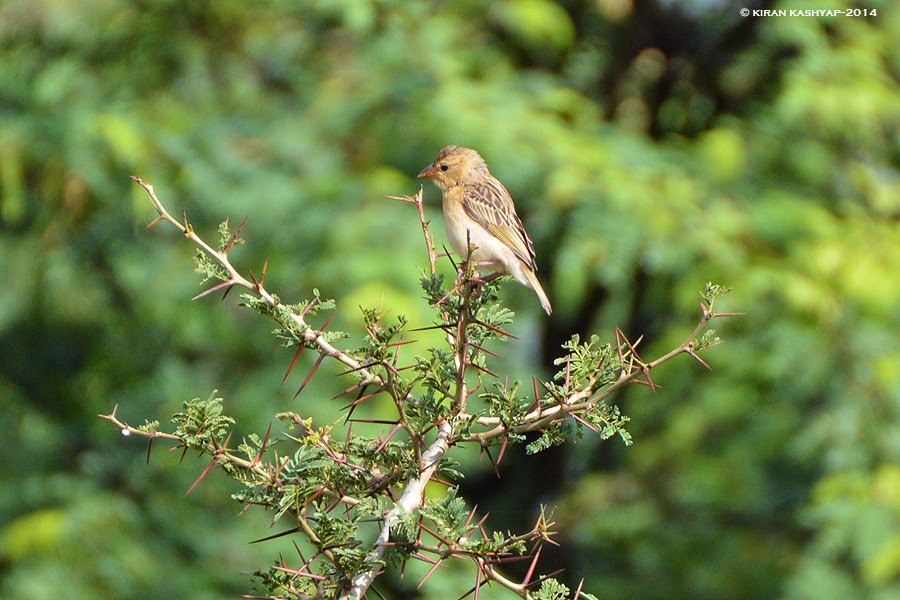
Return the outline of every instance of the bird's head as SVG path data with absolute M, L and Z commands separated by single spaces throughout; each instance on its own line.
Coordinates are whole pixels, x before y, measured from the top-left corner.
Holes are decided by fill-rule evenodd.
M 425 168 L 418 174 L 418 178 L 428 178 L 434 180 L 442 190 L 463 183 L 469 182 L 489 173 L 486 164 L 477 151 L 471 149 L 452 145 L 443 148 L 438 154 L 434 162 Z

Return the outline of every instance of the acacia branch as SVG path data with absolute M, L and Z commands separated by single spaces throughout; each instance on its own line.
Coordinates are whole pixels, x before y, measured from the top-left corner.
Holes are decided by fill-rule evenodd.
M 438 436 L 422 455 L 419 465 L 419 474 L 408 481 L 399 501 L 386 515 L 374 547 L 366 558 L 366 562 L 372 565 L 370 569 L 355 576 L 352 580 L 350 588 L 340 596 L 340 600 L 360 600 L 382 570 L 380 565 L 390 540 L 390 529 L 400 521 L 402 515 L 411 513 L 422 505 L 425 487 L 437 470 L 441 461 L 449 448 L 453 428 L 449 421 L 445 420 L 438 427 Z
M 226 447 L 216 443 L 215 447 L 211 453 L 214 461 L 210 466 L 227 464 L 245 470 L 250 471 L 273 487 L 280 487 L 287 483 L 279 478 L 280 470 L 275 468 L 271 463 L 265 465 L 259 460 L 248 460 L 237 456 L 228 451 Z M 136 428 L 119 419 L 117 415 L 118 405 L 116 405 L 111 413 L 97 415 L 111 422 L 125 435 L 134 435 L 146 438 L 151 441 L 155 439 L 164 439 L 178 442 L 184 446 L 184 441 L 177 435 L 161 431 Z M 320 541 L 302 511 L 293 511 L 294 516 L 297 520 L 299 526 L 304 533 L 314 544 Z M 360 502 L 354 498 L 339 494 L 323 486 L 319 486 L 316 493 L 323 494 L 349 506 L 354 506 Z M 337 565 L 336 558 L 330 550 L 325 549 L 322 553 L 328 560 Z M 208 470 L 196 481 L 195 486 L 206 474 Z
M 374 547 L 365 560 L 373 565 L 370 569 L 354 577 L 350 588 L 341 596 L 341 600 L 360 600 L 381 571 L 380 566 L 385 550 L 390 545 L 390 528 L 397 524 L 403 515 L 411 513 L 422 506 L 426 484 L 432 479 L 456 434 L 456 424 L 459 420 L 458 415 L 464 410 L 468 393 L 465 378 L 466 367 L 468 363 L 468 327 L 471 321 L 469 299 L 473 290 L 471 278 L 466 271 L 469 267 L 467 262 L 457 281 L 462 300 L 455 335 L 448 333 L 448 339 L 455 349 L 454 358 L 456 376 L 456 388 L 454 398 L 454 414 L 450 415 L 439 423 L 437 437 L 422 454 L 419 463 L 418 475 L 408 481 L 399 501 L 386 515 Z M 431 254 L 432 249 L 424 214 L 421 212 L 426 241 Z M 421 207 L 421 189 L 416 203 Z
M 287 462 L 262 464 L 269 436 L 268 432 L 257 455 L 246 459 L 236 456 L 215 440 L 198 449 L 214 456 L 198 482 L 216 465 L 229 465 L 247 471 L 269 492 L 269 487 L 306 486 L 313 494 L 290 509 L 300 524 L 289 532 L 302 531 L 320 550 L 298 570 L 280 569 L 300 577 L 319 578 L 308 567 L 318 556 L 325 556 L 344 579 L 329 579 L 332 585 L 345 585 L 346 577 L 352 576 L 349 586 L 341 593 L 340 600 L 361 600 L 382 570 L 386 548 L 401 544 L 420 553 L 415 557 L 437 565 L 450 556 L 474 561 L 477 569 L 475 596 L 483 583 L 493 581 L 528 600 L 532 588 L 544 579 L 531 580 L 544 540 L 554 544 L 543 514 L 531 531 L 491 546 L 471 546 L 469 536 L 476 535 L 470 525 L 475 513 L 474 508 L 465 527 L 450 534 L 439 526 L 434 533 L 420 521 L 417 542 L 391 542 L 391 531 L 408 515 L 423 507 L 425 487 L 432 481 L 451 446 L 459 442 L 476 442 L 486 447 L 489 439 L 541 430 L 570 416 L 591 427 L 582 417 L 630 382 L 654 385 L 648 374 L 653 368 L 685 352 L 706 366 L 695 351 L 714 344 L 698 337 L 711 319 L 737 314 L 713 312 L 715 292 L 707 292 L 701 320 L 683 344 L 651 362 L 644 362 L 635 350 L 639 342 L 631 343 L 617 330 L 618 360 L 615 371 L 601 375 L 602 357 L 594 375 L 580 374 L 573 390 L 567 365 L 564 385 L 543 384 L 551 396 L 539 397 L 535 379 L 535 404 L 511 417 L 512 425 L 495 416 L 474 417 L 466 413 L 467 401 L 479 386 L 469 389 L 466 382 L 468 365 L 478 377 L 495 375 L 484 367 L 480 353 L 494 354 L 469 339 L 489 329 L 495 334 L 510 335 L 495 324 L 477 319 L 472 307 L 485 305 L 473 293 L 481 283 L 465 256 L 451 292 L 435 303 L 443 313 L 442 323 L 452 354 L 453 372 L 427 367 L 441 383 L 432 390 L 450 400 L 421 427 L 408 416 L 424 409 L 410 393 L 420 378 L 405 382 L 399 373 L 408 367 L 398 367 L 400 347 L 408 341 L 392 342 L 393 331 L 381 337 L 376 326 L 383 315 L 367 312 L 367 327 L 376 349 L 360 360 L 334 347 L 323 334 L 326 325 L 317 331 L 308 325 L 305 318 L 315 299 L 300 310 L 282 303 L 264 287 L 265 265 L 259 279 L 251 272 L 249 279 L 239 273 L 228 257 L 243 223 L 218 251 L 196 234 L 189 222 L 175 219 L 158 199 L 152 185 L 133 177 L 146 191 L 159 215 L 151 225 L 162 220 L 172 224 L 218 266 L 204 258 L 201 264 L 224 281 L 199 294 L 196 298 L 237 286 L 251 291 L 264 302 L 255 302 L 268 315 L 271 307 L 277 320 L 294 334 L 298 349 L 288 375 L 303 347 L 310 345 L 320 354 L 302 389 L 326 356 L 348 367 L 344 374 L 355 374 L 358 381 L 335 397 L 359 391 L 349 408 L 351 414 L 357 405 L 377 394 L 388 393 L 396 406 L 398 419 L 374 422 L 390 424 L 390 432 L 356 456 L 351 446 L 350 426 L 346 444 L 341 448 L 327 433 L 313 430 L 309 422 L 291 413 L 291 420 L 315 440 L 303 442 L 324 453 L 329 468 L 339 465 L 342 477 L 304 480 L 305 471 L 290 477 L 281 477 Z M 328 513 L 342 502 L 349 515 L 351 506 L 380 522 L 376 541 L 367 550 L 361 572 L 344 572 L 338 556 L 323 544 L 307 518 L 307 506 L 323 495 L 333 502 L 321 512 Z M 436 257 L 420 189 L 414 197 L 389 197 L 416 205 L 428 253 L 431 279 L 423 285 L 435 299 L 444 293 L 436 276 Z M 513 556 L 513 552 L 524 552 L 524 542 L 533 542 L 528 573 L 521 583 L 513 582 L 498 572 L 505 562 L 530 558 Z M 401 464 L 377 459 L 398 430 L 408 433 L 412 447 Z M 134 428 L 118 419 L 115 411 L 102 417 L 114 423 L 123 433 L 170 440 L 186 445 L 187 438 L 146 428 Z M 381 495 L 393 504 L 389 510 L 367 509 L 365 503 L 344 493 Z M 440 542 L 431 546 L 420 543 L 423 530 Z M 415 474 L 402 483 L 400 473 L 409 474 L 410 462 L 417 466 Z M 270 505 L 270 496 L 253 496 L 255 503 Z M 464 424 L 482 431 L 459 436 Z M 362 542 L 350 536 L 340 542 L 355 547 Z M 480 521 L 476 526 L 487 543 L 490 539 Z M 439 307 L 452 294 L 459 299 Z M 584 352 L 591 353 L 591 344 L 584 345 Z M 369 487 L 360 492 L 357 483 Z M 316 583 L 318 597 L 324 592 Z M 434 561 L 423 553 L 437 556 Z
M 589 411 L 628 384 L 662 364 L 669 361 L 682 354 L 688 354 L 700 361 L 696 353 L 696 340 L 712 319 L 737 316 L 743 313 L 717 313 L 712 311 L 713 305 L 707 306 L 701 302 L 702 316 L 695 328 L 681 345 L 652 361 L 647 363 L 630 364 L 612 384 L 594 392 L 589 385 L 575 391 L 554 406 L 544 407 L 538 402 L 538 406 L 526 414 L 519 423 L 509 426 L 497 417 L 478 417 L 473 421 L 479 425 L 493 427 L 487 431 L 475 433 L 455 440 L 461 442 L 474 442 L 483 443 L 495 437 L 511 434 L 519 434 L 543 429 L 553 422 L 562 420 L 571 414 Z
M 435 275 L 436 271 L 436 261 L 437 255 L 434 249 L 433 240 L 429 228 L 429 221 L 426 219 L 424 211 L 423 189 L 421 185 L 415 196 L 387 196 L 388 199 L 398 200 L 416 205 L 419 215 L 428 254 L 430 273 Z
M 216 288 L 239 286 L 254 292 L 273 308 L 281 308 L 285 306 L 265 289 L 262 279 L 251 281 L 241 275 L 228 259 L 228 246 L 221 251 L 216 250 L 197 235 L 189 223 L 181 223 L 170 214 L 155 194 L 153 186 L 145 182 L 140 177 L 132 176 L 133 180 L 144 188 L 160 216 L 150 224 L 152 225 L 161 220 L 166 221 L 174 226 L 205 253 L 215 260 L 227 271 L 229 278 L 224 284 L 219 284 Z M 290 318 L 297 328 L 304 343 L 315 345 L 321 355 L 335 359 L 359 374 L 363 383 L 382 385 L 386 384 L 382 377 L 372 372 L 352 357 L 334 347 L 322 334 L 322 330 L 315 330 L 306 323 L 305 315 L 294 311 L 290 311 Z
M 379 565 L 390 535 L 390 528 L 398 522 L 402 514 L 410 513 L 421 506 L 425 487 L 437 470 L 448 449 L 454 430 L 448 419 L 438 425 L 438 436 L 421 455 L 418 475 L 408 481 L 398 503 L 385 516 L 377 541 L 366 560 L 374 566 L 353 578 L 351 587 L 340 598 L 357 600 L 362 597 L 380 571 Z M 155 221 L 164 220 L 173 225 L 205 253 L 219 263 L 227 272 L 229 279 L 216 288 L 239 286 L 254 292 L 272 307 L 284 307 L 281 303 L 266 290 L 261 279 L 251 281 L 241 275 L 231 263 L 227 254 L 229 246 L 221 251 L 216 250 L 195 233 L 189 223 L 182 223 L 171 215 L 156 195 L 152 185 L 137 177 L 131 178 L 145 189 L 160 217 Z M 290 316 L 300 332 L 304 342 L 314 344 L 322 355 L 336 359 L 361 376 L 361 384 L 374 384 L 382 388 L 390 388 L 389 382 L 353 358 L 337 349 L 326 340 L 320 331 L 313 330 L 306 322 L 303 314 L 291 311 Z M 426 243 L 429 249 L 429 260 L 431 271 L 435 272 L 435 255 L 423 207 L 421 189 L 415 198 L 405 199 L 418 206 Z M 235 465 L 253 469 L 262 476 L 269 476 L 263 467 L 225 453 L 221 458 Z M 315 535 L 307 524 L 303 531 L 315 541 Z M 464 359 L 461 363 L 463 370 L 466 364 Z M 133 433 L 144 433 L 134 429 Z M 172 435 L 170 439 L 179 439 Z

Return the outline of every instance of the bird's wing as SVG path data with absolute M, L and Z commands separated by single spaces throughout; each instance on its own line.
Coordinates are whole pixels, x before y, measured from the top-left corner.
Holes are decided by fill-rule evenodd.
M 481 181 L 464 186 L 463 207 L 467 215 L 511 249 L 518 258 L 533 271 L 537 270 L 533 244 L 515 211 L 514 204 L 508 191 L 497 179 L 491 176 Z

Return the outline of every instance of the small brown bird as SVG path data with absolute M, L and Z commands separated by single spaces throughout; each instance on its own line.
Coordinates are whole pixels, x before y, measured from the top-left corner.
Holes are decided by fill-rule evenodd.
M 474 150 L 449 144 L 439 152 L 434 162 L 419 173 L 418 177 L 433 179 L 442 191 L 445 229 L 452 247 L 462 257 L 469 255 L 468 243 L 472 246 L 471 258 L 477 267 L 497 273 L 511 275 L 524 285 L 534 290 L 547 314 L 551 313 L 551 305 L 535 273 L 537 269 L 533 244 L 516 213 L 509 191 L 490 173 L 482 157 Z

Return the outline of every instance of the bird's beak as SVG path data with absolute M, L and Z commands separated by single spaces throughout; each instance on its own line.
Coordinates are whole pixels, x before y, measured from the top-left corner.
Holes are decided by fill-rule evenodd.
M 433 164 L 423 169 L 418 175 L 417 178 L 427 178 L 432 179 L 436 181 L 438 180 L 438 171 Z

